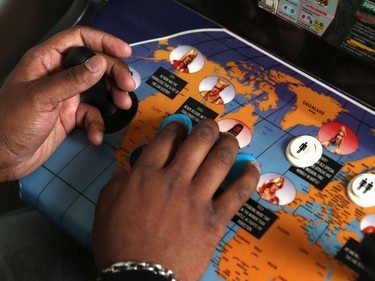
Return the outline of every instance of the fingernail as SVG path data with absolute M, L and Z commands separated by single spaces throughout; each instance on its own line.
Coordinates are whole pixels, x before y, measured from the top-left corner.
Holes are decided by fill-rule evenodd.
M 261 169 L 259 163 L 255 161 L 251 161 L 250 163 L 258 170 L 259 174 L 261 174 Z
M 136 85 L 136 81 L 134 80 L 133 76 L 130 75 L 130 77 L 133 82 L 133 87 L 131 88 L 135 89 Z
M 104 141 L 104 133 L 102 132 L 100 132 L 99 136 L 101 143 Z
M 102 64 L 101 59 L 97 56 L 96 55 L 86 60 L 84 64 L 89 71 L 93 73 L 97 72 L 102 68 Z

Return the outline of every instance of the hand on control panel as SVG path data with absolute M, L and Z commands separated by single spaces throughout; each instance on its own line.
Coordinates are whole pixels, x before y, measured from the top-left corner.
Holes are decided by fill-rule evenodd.
M 126 122 L 116 122 L 118 116 L 123 117 L 128 121 L 136 111 L 136 100 L 133 94 L 128 94 L 134 89 L 135 85 L 128 68 L 123 59 L 132 55 L 130 46 L 115 36 L 87 27 L 75 27 L 62 32 L 28 51 L 5 82 L 0 90 L 0 133 L 2 145 L 0 149 L 0 181 L 16 179 L 25 176 L 37 168 L 48 158 L 75 127 L 85 128 L 90 142 L 96 145 L 102 144 L 105 125 L 109 126 L 105 131 L 113 131 L 126 124 Z M 104 74 L 109 78 L 106 82 L 111 90 L 111 99 L 116 106 L 110 106 L 112 111 L 108 116 L 102 117 L 98 109 L 86 103 L 80 102 L 81 94 L 97 84 Z M 77 66 L 66 69 L 63 64 L 64 58 L 68 51 L 77 46 L 85 46 L 97 53 Z M 108 120 L 114 120 L 114 128 L 108 125 Z
M 113 133 L 127 126 L 136 114 L 138 107 L 138 102 L 137 98 L 133 92 L 128 92 L 131 99 L 132 104 L 131 108 L 125 110 L 118 107 L 113 103 L 111 95 L 107 89 L 106 81 L 105 81 L 104 76 L 93 86 L 87 90 L 86 95 L 82 98 L 83 101 L 96 107 L 100 110 L 104 123 L 105 133 Z M 79 47 L 74 47 L 69 50 L 64 59 L 64 66 L 67 68 L 73 67 L 84 63 L 92 57 L 95 56 L 95 52 L 84 46 Z
M 229 221 L 248 199 L 259 181 L 259 167 L 253 159 L 238 155 L 238 141 L 230 133 L 219 133 L 218 124 L 212 120 L 205 119 L 192 129 L 190 118 L 182 115 L 173 115 L 161 124 L 158 135 L 141 151 L 128 175 L 121 169 L 117 170 L 111 181 L 102 190 L 97 205 L 93 234 L 93 250 L 99 270 L 103 269 L 115 263 L 133 260 L 160 264 L 175 272 L 178 280 L 199 280 L 207 266 L 218 243 Z M 221 194 L 215 193 L 229 172 L 228 185 Z M 231 172 L 234 165 L 236 172 Z

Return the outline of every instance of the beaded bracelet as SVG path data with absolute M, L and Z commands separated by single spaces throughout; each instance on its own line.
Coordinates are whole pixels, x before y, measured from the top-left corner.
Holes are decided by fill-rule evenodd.
M 129 261 L 127 262 L 120 262 L 116 263 L 105 269 L 100 272 L 97 278 L 97 281 L 102 281 L 107 277 L 114 274 L 124 271 L 148 271 L 160 276 L 164 277 L 167 281 L 178 281 L 173 271 L 165 268 L 159 264 L 154 264 L 145 262 Z

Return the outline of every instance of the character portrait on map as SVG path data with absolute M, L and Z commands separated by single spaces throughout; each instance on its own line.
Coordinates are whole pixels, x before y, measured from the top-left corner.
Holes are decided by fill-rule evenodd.
M 237 140 L 239 144 L 239 147 L 242 148 L 246 146 L 250 143 L 252 136 L 251 132 L 249 128 L 243 121 L 235 119 L 229 118 L 225 119 L 223 119 L 218 122 L 220 132 L 224 132 L 229 133 L 236 137 Z
M 374 233 L 375 233 L 375 214 L 371 214 L 366 216 L 365 216 L 361 222 L 361 226 L 360 224 L 362 234 L 364 235 L 368 235 Z
M 229 86 L 229 84 L 228 84 L 219 78 L 218 77 L 216 84 L 213 86 L 211 90 L 202 91 L 200 92 L 203 98 L 211 103 L 218 104 L 224 104 L 224 102 L 220 95 L 220 94 L 225 88 Z
M 235 124 L 232 128 L 227 131 L 229 133 L 236 137 L 240 134 L 243 129 L 243 125 L 241 124 Z
M 178 70 L 185 73 L 189 73 L 188 65 L 195 59 L 197 55 L 197 51 L 195 49 L 191 49 L 178 60 L 173 60 L 172 63 L 173 67 Z
M 283 188 L 284 182 L 285 181 L 284 177 L 278 177 L 269 180 L 265 182 L 261 186 L 257 187 L 257 191 L 261 198 L 269 203 L 278 205 L 280 202 L 279 198 L 277 197 L 276 193 L 279 189 Z
M 375 226 L 371 225 L 367 226 L 366 228 L 362 229 L 362 233 L 365 235 L 368 235 L 372 233 L 375 233 Z
M 222 105 L 231 101 L 235 96 L 235 92 L 234 88 L 230 82 L 223 78 L 219 77 L 210 77 L 203 79 L 199 86 L 199 91 L 204 100 L 210 103 L 218 105 Z
M 342 144 L 346 135 L 346 131 L 345 126 L 342 126 L 336 134 L 330 139 L 325 141 L 321 141 L 322 146 L 328 150 L 334 153 L 339 154 L 341 153 L 340 147 Z
M 322 127 L 319 131 L 318 138 L 323 147 L 327 150 L 333 153 L 341 155 L 345 155 L 354 152 L 358 147 L 358 140 L 354 132 L 346 125 L 340 122 L 329 122 Z
M 291 203 L 295 199 L 296 195 L 296 189 L 293 183 L 289 179 L 282 175 L 277 173 L 266 173 L 261 175 L 257 189 L 256 189 L 258 194 L 262 199 L 271 204 L 276 205 L 285 205 Z
M 173 67 L 177 70 L 184 73 L 193 73 L 199 71 L 204 65 L 204 60 L 203 56 L 197 49 L 190 46 L 184 45 L 185 46 L 180 46 L 176 48 L 171 52 L 170 57 L 170 62 Z

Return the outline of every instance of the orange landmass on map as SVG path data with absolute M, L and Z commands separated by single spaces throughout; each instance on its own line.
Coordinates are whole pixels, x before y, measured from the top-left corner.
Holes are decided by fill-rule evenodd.
M 250 280 L 265 281 L 274 280 L 282 281 L 301 280 L 301 274 L 308 276 L 308 281 L 331 281 L 356 280 L 357 274 L 346 266 L 338 262 L 334 257 L 327 254 L 319 240 L 313 243 L 309 239 L 306 228 L 312 221 L 300 216 L 283 210 L 275 213 L 279 217 L 262 238 L 258 240 L 243 229 L 239 230 L 237 234 L 224 246 L 218 268 L 218 275 L 228 280 Z M 375 207 L 364 208 L 351 204 L 346 193 L 348 182 L 358 174 L 363 173 L 364 169 L 375 174 L 375 155 L 360 160 L 346 163 L 341 171 L 347 176 L 336 181 L 332 181 L 321 191 L 311 186 L 307 195 L 299 193 L 293 202 L 286 207 L 292 210 L 307 202 L 320 205 L 321 209 L 311 212 L 317 216 L 323 215 L 321 218 L 316 218 L 316 223 L 328 223 L 324 233 L 317 233 L 317 239 L 330 239 L 328 233 L 332 234 L 335 228 L 341 229 L 334 238 L 338 240 L 343 246 L 350 237 L 360 242 L 360 237 L 346 227 L 355 220 L 361 221 L 366 215 L 375 213 Z
M 304 85 L 300 80 L 279 71 L 273 70 L 267 71 L 263 68 L 254 71 L 254 66 L 248 65 L 244 62 L 231 62 L 226 64 L 229 68 L 228 73 L 237 81 L 241 81 L 248 77 L 247 82 L 235 86 L 239 88 L 239 93 L 247 94 L 250 93 L 255 96 L 263 93 L 267 94 L 266 98 L 256 100 L 261 111 L 273 109 L 277 109 L 277 103 L 279 100 L 279 93 L 276 93 L 276 86 L 283 83 L 288 84 L 289 90 L 295 94 L 297 99 L 292 111 L 288 112 L 284 117 L 281 123 L 281 127 L 285 130 L 299 124 L 307 126 L 314 126 L 319 127 L 330 120 L 335 120 L 339 114 L 346 111 L 336 100 L 328 96 L 319 93 Z M 248 71 L 254 74 L 246 77 Z
M 279 101 L 279 97 L 277 93 L 275 87 L 279 84 L 284 83 L 300 85 L 303 85 L 302 82 L 295 78 L 278 71 L 272 70 L 266 71 L 261 72 L 255 77 L 255 81 L 259 82 L 258 85 L 260 93 L 266 93 L 268 97 L 262 100 L 257 100 L 260 110 L 265 111 L 272 109 L 277 109 L 277 102 Z
M 166 49 L 162 49 L 156 50 L 154 51 L 154 55 L 151 57 L 140 57 L 143 59 L 155 61 L 155 62 L 160 61 L 169 61 L 170 52 L 173 50 L 173 47 L 167 47 Z M 168 41 L 167 40 L 163 40 L 164 42 L 165 43 L 161 44 L 161 45 L 165 45 L 168 44 L 164 41 Z M 160 46 L 160 42 L 159 45 Z
M 344 192 L 341 192 L 341 196 L 348 200 L 349 200 L 346 194 L 346 187 L 352 178 L 364 172 L 369 173 L 375 174 L 375 155 L 360 159 L 362 160 L 347 162 L 342 169 L 342 173 L 347 176 L 342 179 L 341 188 Z M 350 204 L 350 208 L 342 208 L 342 204 L 332 204 L 332 212 L 336 212 L 337 216 L 335 216 L 335 223 L 339 224 L 341 221 L 339 220 L 345 219 L 344 224 L 339 226 L 344 227 L 346 222 L 355 218 L 359 218 L 359 221 L 364 217 L 369 214 L 375 214 L 375 207 L 365 208 L 359 207 L 354 204 Z M 346 241 L 350 233 L 340 232 L 338 237 L 339 241 L 343 242 Z M 335 182 L 331 182 L 328 186 L 332 189 L 334 188 L 333 183 Z M 359 239 L 357 236 L 357 240 Z
M 361 173 L 365 170 L 369 171 L 373 173 L 375 173 L 375 155 L 374 155 L 355 161 L 348 162 L 343 166 L 342 171 L 343 172 L 348 173 L 348 177 L 347 180 L 349 181 L 355 176 Z M 375 137 L 373 141 L 375 142 Z
M 290 84 L 289 89 L 296 94 L 297 98 L 296 105 L 296 110 L 289 112 L 284 116 L 281 126 L 284 130 L 296 125 L 296 120 L 300 124 L 307 126 L 313 126 L 320 127 L 328 121 L 336 119 L 340 113 L 347 111 L 340 104 L 340 103 L 331 97 L 321 94 L 304 85 L 300 85 Z
M 289 281 L 306 280 L 313 281 L 318 280 L 322 281 L 329 280 L 352 281 L 356 279 L 356 274 L 347 267 L 336 262 L 334 258 L 325 254 L 322 248 L 309 244 L 304 229 L 309 222 L 300 217 L 282 212 L 278 213 L 280 217 L 262 238 L 258 240 L 241 228 L 234 237 L 224 246 L 218 267 L 218 275 L 226 280 L 234 280 L 243 281 L 248 280 L 267 281 L 271 280 L 276 281 Z M 331 275 L 330 279 L 326 278 Z

